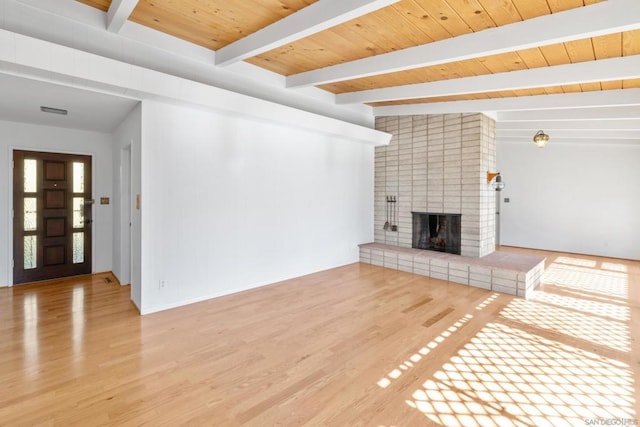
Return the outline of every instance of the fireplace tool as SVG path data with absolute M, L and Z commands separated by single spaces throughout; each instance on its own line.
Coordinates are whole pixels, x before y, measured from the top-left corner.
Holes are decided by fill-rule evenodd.
M 383 228 L 385 231 L 389 229 L 390 225 L 389 220 L 389 215 L 390 207 L 389 209 L 390 203 L 390 197 L 388 196 L 386 196 L 386 207 L 385 205 L 386 211 L 386 221 L 384 224 Z
M 396 224 L 396 196 L 391 196 L 391 201 L 392 211 L 391 218 L 392 216 L 391 223 L 392 223 L 391 228 L 392 231 L 397 231 L 398 228 Z

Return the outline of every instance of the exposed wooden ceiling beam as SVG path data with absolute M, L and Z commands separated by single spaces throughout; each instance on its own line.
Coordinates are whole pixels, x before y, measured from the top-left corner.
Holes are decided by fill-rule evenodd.
M 578 144 L 583 145 L 585 144 L 590 145 L 608 146 L 615 145 L 640 145 L 639 139 L 633 138 L 624 139 L 626 138 L 607 139 L 595 138 L 591 139 L 579 137 L 556 136 L 549 140 L 549 146 Z M 519 137 L 497 137 L 498 144 L 531 144 L 532 149 L 537 149 L 533 144 L 531 135 L 527 137 L 523 135 Z
M 136 58 L 147 64 L 155 63 L 154 52 L 165 51 L 189 60 L 193 60 L 213 65 L 214 52 L 209 49 L 191 43 L 131 21 L 126 21 L 121 30 L 116 34 L 120 37 L 97 38 L 90 36 L 87 40 L 83 40 L 85 48 L 94 53 L 103 52 L 120 52 L 127 51 L 124 47 L 130 40 L 148 46 L 148 49 L 142 49 L 143 54 L 136 53 Z M 49 16 L 59 16 L 76 24 L 92 30 L 106 30 L 107 13 L 95 8 L 74 0 L 59 0 L 54 2 L 50 0 L 13 0 L 18 4 L 31 8 L 39 12 L 37 17 L 46 16 L 40 14 L 52 14 Z M 50 32 L 54 32 L 63 26 L 56 26 L 46 29 Z M 29 27 L 33 29 L 34 25 L 31 21 L 28 26 L 24 25 L 25 30 Z M 188 69 L 192 65 L 184 64 L 183 68 Z M 160 63 L 167 62 L 163 58 Z M 26 33 L 34 31 L 32 29 Z
M 577 131 L 590 130 L 629 131 L 640 131 L 640 118 L 620 120 L 592 120 L 588 121 L 582 120 L 550 121 L 542 121 L 506 122 L 501 122 L 498 117 L 496 128 L 502 131 L 519 131 L 526 130 L 534 132 L 540 129 L 547 131 L 558 130 L 573 130 Z
M 390 5 L 400 0 L 321 0 L 302 9 L 295 13 L 216 51 L 216 65 L 225 66 L 260 54 L 278 47 L 295 41 Z
M 107 12 L 107 30 L 111 32 L 118 33 L 126 22 L 138 3 L 138 0 L 113 0 Z
M 374 116 L 413 115 L 451 113 L 510 111 L 533 110 L 558 110 L 568 108 L 608 107 L 631 106 L 640 106 L 640 88 L 625 89 L 577 93 L 544 95 L 461 101 L 385 106 L 374 107 Z
M 431 97 L 447 96 L 515 90 L 527 88 L 536 88 L 596 82 L 601 82 L 640 78 L 640 55 L 612 58 L 593 61 L 516 71 L 445 80 L 339 94 L 335 97 L 338 104 L 360 103 L 415 99 Z
M 626 139 L 635 140 L 640 144 L 640 131 L 636 130 L 588 130 L 570 130 L 572 129 L 562 130 L 557 129 L 552 131 L 544 130 L 550 137 L 550 144 L 554 139 L 565 138 L 596 139 L 605 142 L 609 140 Z M 525 129 L 521 130 L 506 130 L 496 129 L 496 138 L 501 139 L 527 139 L 531 141 L 536 131 L 530 131 Z
M 585 108 L 572 108 L 560 110 L 518 111 L 503 111 L 497 113 L 497 121 L 501 123 L 512 122 L 523 122 L 544 121 L 548 122 L 559 121 L 592 121 L 600 121 L 611 120 L 611 121 L 636 119 L 640 118 L 640 106 L 626 106 L 622 107 L 607 107 Z
M 302 87 L 335 82 L 464 60 L 524 49 L 625 31 L 640 28 L 640 0 L 609 0 L 608 1 L 503 26 L 489 29 L 427 44 L 297 74 L 287 77 L 287 87 Z

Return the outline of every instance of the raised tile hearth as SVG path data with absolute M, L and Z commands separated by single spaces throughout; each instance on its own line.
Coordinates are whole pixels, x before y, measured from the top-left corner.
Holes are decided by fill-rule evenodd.
M 471 257 L 377 243 L 360 244 L 360 262 L 426 276 L 470 286 L 526 298 L 540 285 L 546 262 L 544 257 L 497 251 L 483 257 Z

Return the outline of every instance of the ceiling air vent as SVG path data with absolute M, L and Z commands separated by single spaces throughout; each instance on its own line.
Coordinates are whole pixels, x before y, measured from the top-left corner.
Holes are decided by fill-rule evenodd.
M 63 115 L 67 115 L 68 113 L 68 111 L 64 109 L 60 109 L 51 107 L 44 106 L 40 106 L 40 110 L 43 112 L 48 113 Z

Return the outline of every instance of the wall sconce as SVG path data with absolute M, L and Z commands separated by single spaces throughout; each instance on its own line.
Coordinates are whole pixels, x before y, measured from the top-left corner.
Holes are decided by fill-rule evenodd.
M 544 133 L 541 129 L 533 136 L 533 141 L 536 146 L 543 149 L 548 142 L 549 140 L 549 135 Z
M 500 191 L 505 187 L 505 183 L 502 180 L 499 172 L 495 173 L 492 173 L 488 171 L 487 174 L 487 184 L 490 184 L 495 177 L 495 181 L 492 186 L 496 191 Z

